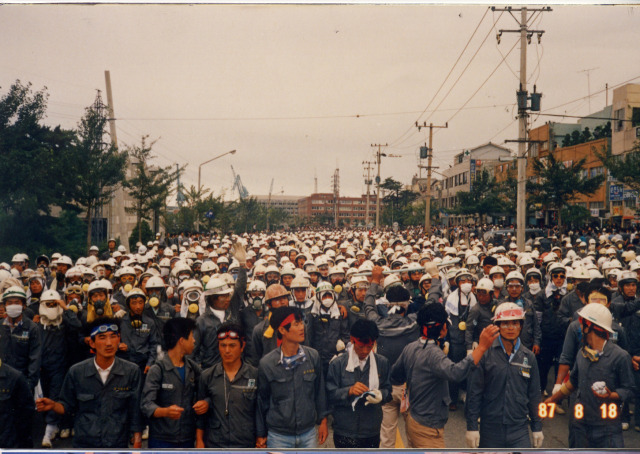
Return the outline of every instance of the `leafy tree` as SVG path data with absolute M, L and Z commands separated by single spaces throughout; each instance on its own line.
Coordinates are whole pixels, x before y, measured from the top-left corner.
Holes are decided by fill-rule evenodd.
M 606 168 L 611 176 L 633 190 L 640 191 L 640 141 L 636 141 L 630 151 L 621 155 L 614 156 L 608 148 L 595 153 Z
M 45 88 L 39 91 L 34 92 L 30 83 L 24 85 L 18 79 L 0 99 L 0 189 L 0 244 L 9 249 L 31 253 L 41 250 L 43 244 L 50 244 L 52 239 L 46 237 L 46 230 L 56 222 L 50 215 L 52 206 L 67 206 L 62 201 L 71 201 L 69 179 L 66 175 L 75 175 L 74 132 L 62 129 L 58 127 L 52 128 L 42 124 L 46 111 L 48 95 Z
M 404 189 L 403 184 L 389 176 L 379 185 L 384 195 L 382 199 L 384 206 L 382 209 L 381 220 L 381 224 L 391 224 L 396 221 L 402 226 L 407 225 L 412 212 L 412 203 L 420 196 L 412 191 Z
M 149 225 L 146 221 L 142 220 L 134 227 L 129 238 L 129 249 L 132 251 L 137 251 L 136 244 L 138 242 L 145 244 L 150 241 L 154 241 L 155 237 L 154 233 Z
M 76 169 L 69 181 L 74 187 L 73 199 L 79 207 L 85 210 L 85 217 L 87 225 L 87 251 L 91 244 L 91 234 L 93 211 L 97 208 L 104 206 L 111 200 L 120 183 L 124 181 L 127 162 L 127 151 L 119 151 L 113 142 L 108 138 L 106 130 L 108 120 L 106 107 L 102 102 L 99 90 L 92 106 L 85 109 L 85 114 L 78 125 L 75 163 Z
M 556 160 L 555 155 L 551 153 L 541 159 L 535 158 L 533 162 L 533 168 L 540 182 L 528 182 L 528 188 L 533 202 L 541 203 L 543 206 L 555 209 L 558 213 L 558 225 L 562 226 L 562 209 L 575 199 L 576 195 L 592 195 L 604 183 L 604 176 L 600 175 L 585 179 L 581 175 L 587 158 L 584 158 L 567 166 L 563 163 Z
M 173 165 L 164 168 L 150 165 L 150 160 L 154 157 L 151 153 L 155 141 L 147 144 L 148 135 L 141 138 L 141 146 L 135 145 L 128 148 L 128 152 L 134 169 L 133 176 L 125 181 L 124 185 L 133 199 L 133 206 L 125 208 L 127 212 L 136 216 L 138 236 L 138 241 L 142 241 L 142 232 L 141 223 L 143 219 L 152 220 L 154 224 L 154 230 L 158 229 L 157 220 L 160 213 L 164 211 L 166 200 L 172 192 L 172 186 L 183 169 L 173 170 Z
M 491 176 L 487 170 L 483 169 L 482 171 L 476 173 L 476 177 L 470 191 L 461 191 L 457 193 L 458 205 L 456 208 L 457 213 L 468 215 L 478 215 L 484 223 L 485 215 L 494 215 L 502 211 L 504 205 L 501 196 L 501 187 L 496 181 L 495 177 Z
M 581 226 L 588 223 L 591 219 L 591 215 L 590 211 L 586 208 L 581 206 L 575 205 L 569 205 L 562 209 L 562 219 L 568 224 L 576 226 Z

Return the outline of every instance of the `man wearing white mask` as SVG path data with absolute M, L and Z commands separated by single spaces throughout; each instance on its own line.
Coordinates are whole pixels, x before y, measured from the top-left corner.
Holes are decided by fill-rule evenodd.
M 79 333 L 82 329 L 82 325 L 75 312 L 69 308 L 57 291 L 47 289 L 41 296 L 39 309 L 40 319 L 39 323 L 42 329 L 42 340 L 41 381 L 43 396 L 55 400 L 59 398 L 65 375 L 70 366 L 70 348 L 73 342 L 77 342 Z M 62 417 L 54 412 L 50 411 L 45 414 L 46 427 L 42 443 L 42 448 L 51 448 L 53 439 L 57 435 Z

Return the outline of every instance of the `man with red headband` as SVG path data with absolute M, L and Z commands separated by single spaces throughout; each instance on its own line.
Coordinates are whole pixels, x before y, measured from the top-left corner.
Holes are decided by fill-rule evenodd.
M 257 415 L 256 420 L 257 448 L 314 448 L 324 443 L 328 435 L 327 422 L 328 410 L 327 406 L 321 360 L 317 351 L 302 344 L 305 338 L 305 326 L 302 313 L 298 307 L 285 306 L 274 310 L 270 319 L 270 325 L 277 334 L 278 347 L 264 356 L 259 362 Z M 316 424 L 320 425 L 316 432 Z
M 257 369 L 241 358 L 246 344 L 244 328 L 238 323 L 226 322 L 218 329 L 217 335 L 221 361 L 203 372 L 199 386 L 199 398 L 211 402 L 206 418 L 206 427 L 199 427 L 197 431 L 197 447 L 216 448 L 253 448 L 256 444 L 255 418 L 257 385 Z
M 464 380 L 490 347 L 497 334 L 497 328 L 493 326 L 486 327 L 480 335 L 478 347 L 461 361 L 456 364 L 447 357 L 448 345 L 444 342 L 449 326 L 448 314 L 442 304 L 433 303 L 422 307 L 418 313 L 417 320 L 422 337 L 406 346 L 392 368 L 391 379 L 393 384 L 407 383 L 409 402 L 409 412 L 406 423 L 407 437 L 410 447 L 427 449 L 444 448 L 444 427 L 448 419 L 450 399 L 449 390 L 449 381 L 460 382 Z
M 378 448 L 380 444 L 380 429 L 383 415 L 382 405 L 391 399 L 392 389 L 389 376 L 389 363 L 387 358 L 372 352 L 379 334 L 376 322 L 360 318 L 350 328 L 350 342 L 345 353 L 330 361 L 327 377 L 327 390 L 329 402 L 332 407 L 334 443 L 336 448 Z

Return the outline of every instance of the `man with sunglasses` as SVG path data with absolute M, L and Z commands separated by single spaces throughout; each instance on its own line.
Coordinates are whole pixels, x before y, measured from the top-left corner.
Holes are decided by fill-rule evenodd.
M 197 429 L 197 448 L 254 448 L 256 444 L 256 399 L 258 370 L 241 358 L 246 344 L 244 331 L 240 323 L 226 322 L 219 327 L 217 335 L 221 361 L 203 372 L 198 389 L 198 398 L 210 403 L 209 410 L 204 419 Z
M 65 377 L 60 397 L 58 401 L 47 398 L 36 399 L 36 407 L 39 412 L 52 410 L 61 415 L 68 413 L 75 415 L 73 447 L 78 448 L 110 448 L 127 449 L 129 445 L 129 435 L 133 433 L 133 448 L 141 448 L 141 429 L 140 398 L 141 374 L 137 365 L 116 357 L 120 340 L 118 319 L 103 317 L 95 320 L 89 326 L 91 348 L 96 352 L 95 356 L 72 366 Z
M 502 303 L 496 308 L 494 322 L 499 327 L 499 336 L 494 342 L 471 375 L 469 379 L 466 407 L 467 435 L 467 443 L 470 448 L 491 449 L 496 448 L 515 449 L 532 447 L 529 435 L 529 425 L 533 434 L 533 448 L 541 448 L 543 439 L 541 418 L 537 410 L 541 399 L 539 374 L 535 355 L 521 343 L 519 337 L 525 318 L 523 309 L 514 303 Z
M 591 301 L 601 299 L 597 292 L 593 292 L 589 303 L 578 312 L 582 336 L 581 347 L 568 379 L 545 403 L 556 403 L 577 389 L 578 393 L 571 406 L 574 417 L 570 423 L 569 448 L 624 448 L 621 419 L 622 411 L 621 406 L 633 397 L 634 380 L 631 359 L 628 353 L 609 340 L 614 331 L 612 327 L 612 315 L 605 305 Z

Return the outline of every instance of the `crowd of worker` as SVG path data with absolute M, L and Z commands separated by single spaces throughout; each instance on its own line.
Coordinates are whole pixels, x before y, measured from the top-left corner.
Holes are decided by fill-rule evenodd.
M 74 448 L 141 448 L 143 438 L 150 448 L 315 448 L 326 442 L 331 424 L 335 448 L 395 448 L 399 419 L 403 418 L 409 448 L 445 448 L 444 433 L 450 412 L 464 409 L 469 448 L 498 449 L 543 448 L 545 424 L 564 424 L 553 414 L 567 414 L 570 448 L 623 448 L 625 430 L 640 430 L 640 256 L 640 232 L 559 233 L 527 240 L 522 252 L 508 234 L 499 243 L 475 230 L 463 228 L 424 235 L 422 231 L 308 230 L 280 233 L 175 235 L 139 245 L 130 253 L 111 238 L 105 252 L 92 245 L 87 256 L 74 259 L 59 253 L 32 259 L 20 252 L 0 265 L 0 448 L 53 448 L 56 438 L 71 438 Z M 42 440 L 33 440 L 35 413 L 42 412 L 46 426 Z

